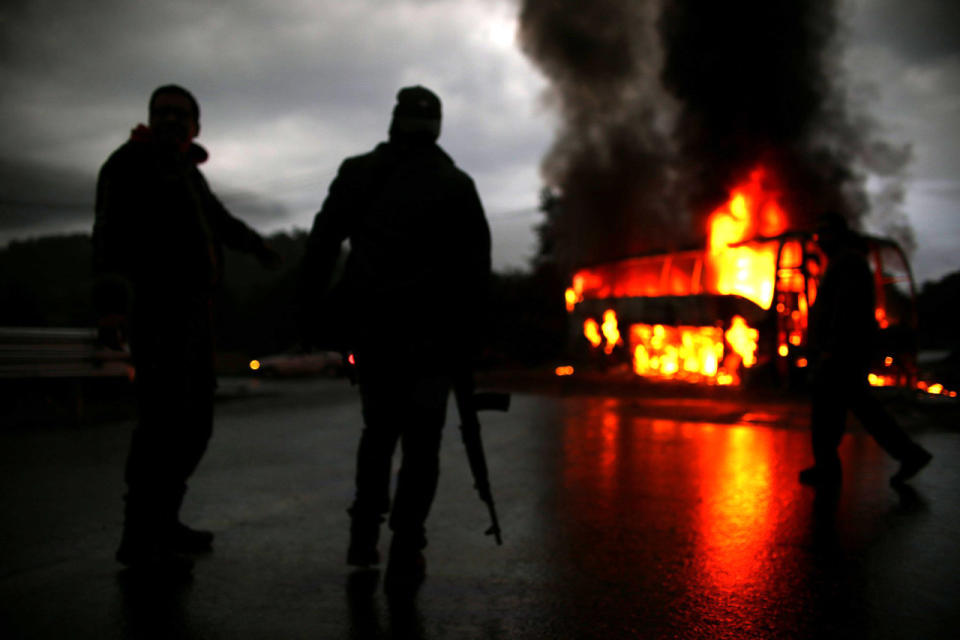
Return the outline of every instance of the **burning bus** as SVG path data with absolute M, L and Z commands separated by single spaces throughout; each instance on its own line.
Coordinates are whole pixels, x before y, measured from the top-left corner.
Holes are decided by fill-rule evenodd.
M 812 232 L 793 229 L 775 191 L 767 189 L 764 168 L 756 168 L 708 218 L 708 239 L 705 248 L 638 256 L 579 269 L 565 293 L 567 309 L 571 317 L 571 343 L 576 345 L 582 357 L 627 364 L 636 375 L 655 380 L 674 380 L 713 385 L 736 385 L 760 375 L 788 383 L 802 379 L 802 370 L 807 367 L 807 320 L 827 261 Z M 866 236 L 876 292 L 876 316 L 880 332 L 880 352 L 869 381 L 876 386 L 913 386 L 917 385 L 915 288 L 907 258 L 897 243 L 889 239 Z

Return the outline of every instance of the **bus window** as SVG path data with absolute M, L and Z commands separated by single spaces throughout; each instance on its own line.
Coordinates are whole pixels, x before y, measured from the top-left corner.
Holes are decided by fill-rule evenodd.
M 877 319 L 882 329 L 895 325 L 904 325 L 912 326 L 914 322 L 914 291 L 911 273 L 902 253 L 897 247 L 884 244 L 877 244 L 872 248 L 870 264 L 876 277 Z

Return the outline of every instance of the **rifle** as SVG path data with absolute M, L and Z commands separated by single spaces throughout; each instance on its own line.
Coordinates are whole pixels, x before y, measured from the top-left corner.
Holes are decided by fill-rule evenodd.
M 491 520 L 491 527 L 485 531 L 485 535 L 493 535 L 497 544 L 502 545 L 501 532 L 489 482 L 489 475 L 480 434 L 480 425 L 477 411 L 486 410 L 508 411 L 510 402 L 510 394 L 497 392 L 475 393 L 473 376 L 468 373 L 457 378 L 454 383 L 455 398 L 461 420 L 460 430 L 467 454 L 470 468 L 474 479 L 474 486 L 480 498 L 487 506 Z

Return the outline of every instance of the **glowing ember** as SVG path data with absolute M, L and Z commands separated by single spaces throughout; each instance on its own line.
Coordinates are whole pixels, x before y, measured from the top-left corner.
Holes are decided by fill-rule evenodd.
M 254 359 L 249 362 L 249 368 L 254 371 L 256 371 L 260 369 L 261 368 L 261 364 L 258 360 Z
M 708 288 L 722 294 L 736 294 L 751 300 L 764 309 L 769 309 L 773 298 L 778 244 L 774 242 L 741 244 L 758 236 L 773 236 L 784 232 L 787 227 L 787 218 L 778 201 L 778 194 L 766 186 L 766 172 L 761 167 L 752 171 L 748 180 L 734 188 L 728 202 L 714 211 L 709 218 L 708 266 L 709 280 Z
M 875 311 L 875 316 L 878 324 L 881 329 L 885 329 L 889 327 L 890 323 L 887 317 L 886 312 L 883 308 L 877 308 Z
M 560 366 L 556 367 L 555 372 L 556 376 L 569 376 L 573 375 L 574 371 L 574 367 L 568 365 L 566 366 Z
M 942 383 L 932 383 L 925 381 L 919 381 L 916 386 L 920 390 L 932 395 L 938 395 L 947 397 L 956 398 L 958 395 L 957 391 L 946 389 Z
M 948 389 L 941 383 L 932 382 L 921 380 L 916 382 L 915 388 L 918 390 L 928 394 L 954 398 L 958 397 L 957 391 Z M 896 376 L 873 373 L 868 374 L 868 381 L 871 386 L 877 387 L 900 386 L 901 383 Z M 885 361 L 886 365 L 886 360 L 890 360 L 889 356 Z
M 868 376 L 868 381 L 871 386 L 878 387 L 895 386 L 898 384 L 895 376 L 875 374 L 871 372 Z

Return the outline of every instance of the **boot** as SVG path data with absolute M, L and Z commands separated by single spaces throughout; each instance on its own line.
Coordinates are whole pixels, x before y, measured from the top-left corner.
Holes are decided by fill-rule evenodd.
M 840 486 L 842 479 L 842 472 L 840 464 L 831 465 L 818 464 L 803 470 L 799 473 L 799 482 L 805 485 L 820 489 L 832 489 Z
M 350 541 L 347 554 L 347 565 L 359 567 L 367 567 L 379 564 L 380 556 L 377 546 L 380 527 L 383 519 L 380 515 L 370 516 L 358 513 L 352 508 L 347 512 L 351 514 Z
M 891 477 L 890 482 L 892 486 L 898 486 L 903 484 L 914 476 L 932 460 L 932 454 L 917 445 L 917 448 L 901 460 L 901 465 L 898 471 Z
M 117 561 L 138 574 L 171 579 L 184 579 L 191 576 L 194 564 L 191 559 L 181 555 L 171 548 L 165 539 L 152 532 L 126 527 L 115 556 Z
M 390 595 L 413 595 L 426 578 L 426 561 L 421 549 L 426 543 L 418 544 L 395 534 L 392 541 L 386 572 L 384 578 L 384 590 Z
M 212 543 L 215 535 L 210 531 L 193 529 L 182 523 L 177 521 L 172 530 L 170 536 L 170 545 L 172 549 L 180 553 L 189 554 L 206 553 L 212 551 Z

